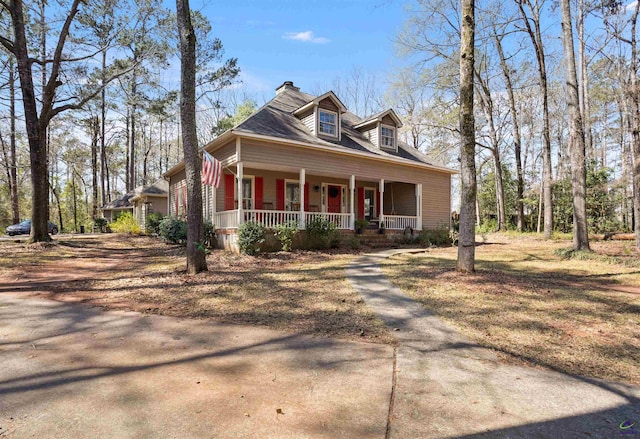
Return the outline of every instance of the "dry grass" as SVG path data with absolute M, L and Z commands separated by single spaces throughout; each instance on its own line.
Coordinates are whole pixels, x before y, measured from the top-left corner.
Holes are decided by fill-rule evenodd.
M 431 249 L 425 254 L 395 257 L 386 261 L 384 271 L 390 279 L 436 314 L 442 317 L 478 343 L 493 348 L 509 360 L 548 367 L 568 373 L 640 384 L 640 254 L 631 242 L 593 242 L 594 255 L 581 254 L 572 259 L 563 259 L 559 254 L 572 244 L 567 241 L 545 241 L 533 238 L 510 238 L 503 235 L 490 235 L 487 243 L 476 248 L 477 273 L 463 276 L 455 271 L 456 248 Z
M 344 266 L 355 256 L 350 254 L 330 254 L 310 252 L 276 253 L 258 257 L 242 256 L 214 250 L 207 258 L 209 271 L 193 276 L 184 273 L 184 248 L 164 244 L 154 239 L 121 235 L 97 236 L 65 238 L 56 245 L 40 248 L 5 242 L 0 244 L 0 281 L 7 285 L 5 291 L 18 290 L 63 301 L 80 301 L 110 308 L 121 308 L 172 316 L 215 319 L 220 322 L 255 325 L 288 331 L 382 343 L 392 343 L 393 339 L 381 320 L 370 311 L 347 281 Z

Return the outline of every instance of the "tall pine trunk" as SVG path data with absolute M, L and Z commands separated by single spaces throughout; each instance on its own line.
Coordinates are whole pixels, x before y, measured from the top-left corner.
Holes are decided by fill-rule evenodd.
M 91 212 L 92 220 L 96 219 L 98 215 L 99 188 L 98 179 L 98 142 L 100 127 L 98 116 L 91 118 L 90 123 L 92 136 L 91 149 L 92 177 L 92 210 Z
M 521 153 L 522 148 L 520 126 L 517 113 L 516 104 L 510 70 L 506 60 L 501 39 L 494 30 L 496 45 L 500 59 L 502 73 L 505 80 L 509 102 L 509 108 L 511 119 L 511 124 L 513 132 L 514 151 L 516 164 L 517 180 L 517 231 L 522 232 L 524 228 L 524 177 Z
M 590 250 L 588 236 L 586 201 L 586 176 L 585 153 L 585 140 L 582 117 L 580 110 L 579 93 L 573 39 L 572 19 L 569 0 L 561 0 L 562 18 L 562 28 L 566 82 L 566 98 L 569 115 L 569 144 L 573 201 L 573 212 L 574 250 Z
M 18 190 L 17 167 L 16 142 L 16 122 L 15 99 L 15 66 L 13 58 L 10 54 L 9 57 L 9 82 L 10 104 L 10 145 L 9 164 L 10 168 L 9 177 L 12 217 L 13 223 L 19 223 L 20 218 Z
M 549 112 L 548 86 L 546 64 L 546 60 L 543 43 L 540 19 L 540 5 L 536 3 L 534 7 L 528 0 L 518 0 L 517 2 L 525 27 L 530 38 L 536 54 L 540 86 L 542 95 L 543 117 L 543 149 L 542 153 L 543 159 L 542 196 L 544 212 L 544 235 L 545 239 L 550 239 L 553 231 L 553 204 L 552 183 L 551 142 Z M 531 12 L 533 17 L 528 16 L 523 7 L 526 3 Z M 534 22 L 532 27 L 530 21 Z
M 463 272 L 475 272 L 475 221 L 476 179 L 475 154 L 474 88 L 475 11 L 474 0 L 461 0 L 462 12 L 460 51 L 460 123 L 461 145 L 460 155 L 461 165 L 461 200 L 457 266 L 457 270 Z
M 180 44 L 181 64 L 181 80 L 180 113 L 187 188 L 187 273 L 194 274 L 207 270 L 206 255 L 204 248 L 203 225 L 202 187 L 201 180 L 201 160 L 198 154 L 198 146 L 196 126 L 195 98 L 196 70 L 196 37 L 191 21 L 191 13 L 188 0 L 176 0 L 177 18 Z

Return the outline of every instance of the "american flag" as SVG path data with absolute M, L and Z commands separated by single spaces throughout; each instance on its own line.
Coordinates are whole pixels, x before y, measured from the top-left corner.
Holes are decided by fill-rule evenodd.
M 222 166 L 221 162 L 216 159 L 211 155 L 207 152 L 203 150 L 202 171 L 202 183 L 219 188 L 220 184 L 221 176 L 223 172 Z

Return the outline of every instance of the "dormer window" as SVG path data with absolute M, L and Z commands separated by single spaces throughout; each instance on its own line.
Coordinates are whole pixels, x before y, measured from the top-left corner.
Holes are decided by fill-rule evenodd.
M 381 143 L 380 141 L 381 146 L 386 148 L 395 149 L 395 129 L 391 127 L 385 126 L 381 126 Z
M 333 137 L 337 137 L 337 113 L 332 112 L 325 110 L 319 110 L 319 133 L 322 134 L 328 135 Z

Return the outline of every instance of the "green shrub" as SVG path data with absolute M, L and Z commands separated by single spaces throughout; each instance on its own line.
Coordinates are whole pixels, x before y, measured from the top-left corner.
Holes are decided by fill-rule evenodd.
M 238 243 L 241 253 L 249 255 L 254 255 L 260 251 L 260 245 L 265 242 L 266 236 L 266 228 L 262 224 L 255 222 L 247 222 L 242 224 L 238 228 Z
M 306 227 L 307 236 L 309 241 L 309 246 L 312 248 L 322 248 L 337 247 L 340 242 L 340 236 L 337 230 L 336 224 L 322 217 L 314 217 L 311 221 L 307 222 Z
M 430 246 L 435 246 L 452 245 L 452 238 L 449 229 L 442 227 L 443 228 L 429 229 L 423 229 L 420 233 L 417 239 L 420 244 Z
M 105 233 L 107 231 L 107 227 L 108 221 L 106 218 L 99 217 L 94 219 L 93 224 L 93 230 L 101 233 Z
M 160 231 L 159 226 L 160 228 L 160 222 L 163 220 L 164 216 L 162 213 L 154 212 L 147 215 L 145 223 L 146 229 L 147 234 L 159 235 Z
M 355 226 L 356 230 L 362 230 L 366 229 L 369 225 L 370 224 L 368 220 L 364 219 L 359 219 L 355 221 Z
M 159 222 L 159 234 L 162 239 L 168 242 L 175 243 L 182 243 L 186 242 L 187 236 L 187 222 L 180 219 L 172 217 L 166 217 Z
M 115 222 L 112 222 L 110 226 L 111 230 L 117 233 L 140 234 L 141 232 L 140 227 L 132 213 L 126 212 L 121 214 Z
M 494 232 L 498 230 L 498 220 L 494 218 L 490 218 L 484 220 L 478 228 L 477 226 L 477 231 L 478 233 L 483 234 Z
M 296 221 L 290 221 L 290 222 L 279 224 L 274 228 L 274 235 L 279 241 L 281 245 L 283 251 L 287 252 L 291 251 L 292 243 L 295 237 L 298 232 L 298 227 Z

